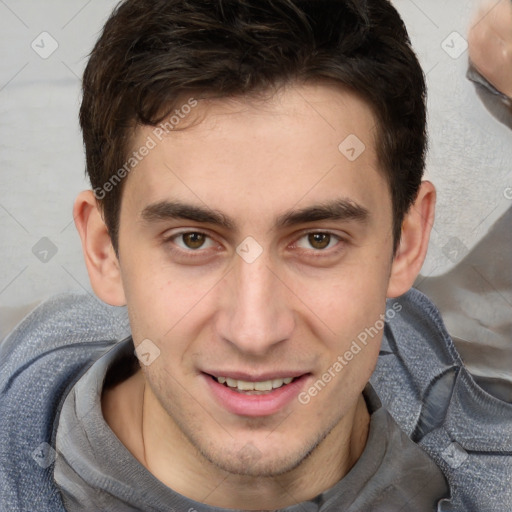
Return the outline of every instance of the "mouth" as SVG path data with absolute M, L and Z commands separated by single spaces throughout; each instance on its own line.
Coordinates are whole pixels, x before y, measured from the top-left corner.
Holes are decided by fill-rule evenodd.
M 274 375 L 264 375 L 257 377 L 250 376 L 245 374 L 215 375 L 203 372 L 202 375 L 214 401 L 225 410 L 237 416 L 252 417 L 270 416 L 279 412 L 292 405 L 298 395 L 304 388 L 312 377 L 310 373 L 302 374 L 298 373 L 278 376 Z
M 267 394 L 291 383 L 299 377 L 291 377 L 270 379 L 262 381 L 251 381 L 239 380 L 228 377 L 208 375 L 213 379 L 220 384 L 236 392 L 245 394 L 246 395 L 260 395 Z

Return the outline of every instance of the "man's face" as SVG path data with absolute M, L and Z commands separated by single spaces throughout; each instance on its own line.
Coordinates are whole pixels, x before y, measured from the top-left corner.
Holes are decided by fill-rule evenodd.
M 178 449 L 201 454 L 223 470 L 250 475 L 273 475 L 295 468 L 329 433 L 349 424 L 362 391 L 373 370 L 379 349 L 385 300 L 392 260 L 392 212 L 389 188 L 378 168 L 375 146 L 375 120 L 369 107 L 355 95 L 325 85 L 287 87 L 267 102 L 214 100 L 207 105 L 201 101 L 173 132 L 160 140 L 153 127 L 139 128 L 132 150 L 136 150 L 152 139 L 156 144 L 126 180 L 120 217 L 119 260 L 135 346 L 147 339 L 156 359 L 143 369 L 153 399 L 151 415 L 168 431 L 182 437 Z M 368 328 L 372 333 L 364 343 L 352 344 Z M 197 123 L 178 132 L 193 120 Z

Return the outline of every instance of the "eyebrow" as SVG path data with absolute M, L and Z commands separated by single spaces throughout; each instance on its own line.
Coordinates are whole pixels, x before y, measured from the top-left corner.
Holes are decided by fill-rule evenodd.
M 351 200 L 345 199 L 340 199 L 334 201 L 290 211 L 283 214 L 278 217 L 275 224 L 277 228 L 287 227 L 307 223 L 327 220 L 356 221 L 362 223 L 367 222 L 370 214 L 368 209 Z M 177 201 L 162 201 L 146 206 L 140 215 L 145 222 L 155 222 L 176 219 L 184 219 L 201 223 L 207 223 L 219 226 L 229 230 L 236 230 L 236 222 L 221 212 L 205 207 L 188 204 Z
M 221 212 L 209 208 L 192 205 L 176 201 L 163 201 L 146 206 L 143 210 L 141 214 L 142 219 L 147 222 L 163 221 L 174 219 L 184 219 L 201 223 L 207 223 L 223 227 L 229 230 L 235 230 L 235 223 Z
M 297 210 L 293 210 L 278 217 L 276 224 L 277 227 L 289 227 L 298 224 L 327 220 L 350 221 L 356 221 L 363 224 L 367 222 L 370 215 L 369 210 L 363 206 L 351 200 L 344 199 L 340 199 L 334 201 Z

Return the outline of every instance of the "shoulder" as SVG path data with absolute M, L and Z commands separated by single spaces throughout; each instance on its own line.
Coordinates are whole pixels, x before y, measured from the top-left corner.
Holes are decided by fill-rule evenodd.
M 512 405 L 488 393 L 477 384 L 464 365 L 436 307 L 426 296 L 413 289 L 406 294 L 388 302 L 388 318 L 377 367 L 371 381 L 384 405 L 409 437 L 427 451 L 445 474 L 452 490 L 452 510 L 483 510 L 512 511 L 512 411 Z
M 60 499 L 53 483 L 53 425 L 59 411 L 61 400 L 80 375 L 97 359 L 128 332 L 126 313 L 119 308 L 112 308 L 87 295 L 65 294 L 47 300 L 28 315 L 0 345 L 0 451 L 2 455 L 2 464 L 0 468 L 0 502 L 11 510 L 60 510 Z
M 83 294 L 61 294 L 44 301 L 22 320 L 18 325 L 0 344 L 0 359 L 3 363 L 15 360 L 24 363 L 28 357 L 40 354 L 68 344 L 84 342 L 100 338 L 107 339 L 115 338 L 128 330 L 128 323 L 126 313 L 123 308 L 114 308 L 103 303 L 91 295 Z

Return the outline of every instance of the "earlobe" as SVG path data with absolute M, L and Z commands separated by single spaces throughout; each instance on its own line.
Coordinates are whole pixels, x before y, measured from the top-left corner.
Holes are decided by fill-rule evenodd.
M 109 234 L 96 200 L 92 191 L 88 190 L 79 194 L 75 202 L 73 212 L 76 227 L 80 235 L 84 257 L 92 288 L 97 296 L 106 303 L 116 306 L 122 306 L 126 304 L 118 259 L 113 248 Z
M 412 286 L 423 265 L 426 255 L 432 226 L 434 222 L 436 193 L 434 185 L 428 181 L 422 181 L 417 198 L 405 216 L 402 225 L 402 234 L 399 246 L 393 260 L 387 294 L 388 298 L 397 297 L 407 292 Z

